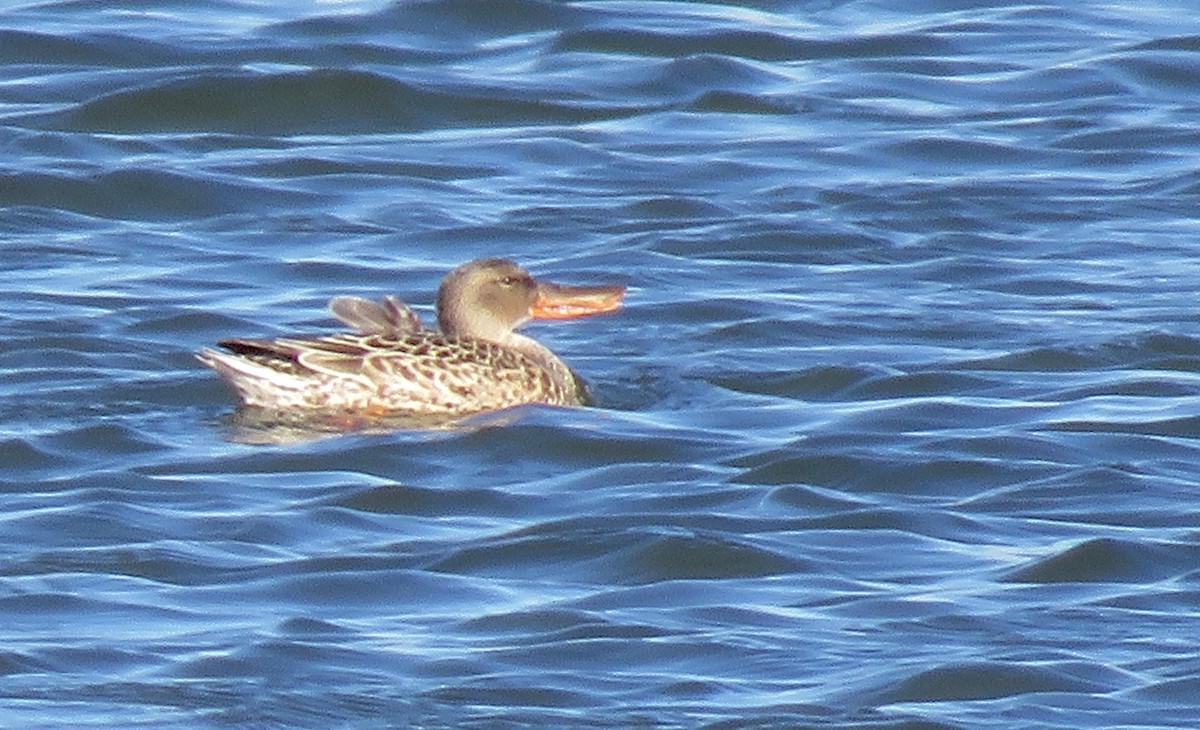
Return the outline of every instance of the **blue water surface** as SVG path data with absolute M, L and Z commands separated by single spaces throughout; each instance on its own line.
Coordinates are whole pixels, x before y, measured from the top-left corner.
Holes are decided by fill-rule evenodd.
M 0 726 L 17 728 L 766 727 L 879 728 L 1195 728 L 1200 712 L 1200 264 L 1200 17 L 1190 2 L 671 2 L 499 0 L 135 3 L 52 0 L 0 3 Z M 628 285 L 627 308 L 610 316 L 527 327 L 591 381 L 597 408 L 523 408 L 453 428 L 298 428 L 235 411 L 232 395 L 192 354 L 221 338 L 337 330 L 325 307 L 333 295 L 401 296 L 428 316 L 442 274 L 479 256 L 510 256 L 547 279 Z

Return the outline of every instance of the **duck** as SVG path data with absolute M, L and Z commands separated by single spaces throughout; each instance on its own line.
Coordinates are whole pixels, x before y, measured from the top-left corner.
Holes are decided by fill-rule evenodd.
M 224 351 L 203 347 L 196 357 L 219 374 L 246 407 L 299 412 L 339 412 L 373 416 L 413 415 L 462 416 L 532 404 L 579 406 L 593 403 L 584 380 L 545 345 L 515 330 L 533 319 L 567 320 L 619 310 L 627 288 L 621 285 L 570 286 L 539 280 L 510 259 L 489 258 L 470 261 L 450 271 L 441 282 L 436 299 L 437 328 L 428 328 L 414 311 L 394 295 L 377 302 L 353 296 L 336 297 L 329 303 L 332 314 L 354 331 L 328 335 L 224 339 L 217 343 Z

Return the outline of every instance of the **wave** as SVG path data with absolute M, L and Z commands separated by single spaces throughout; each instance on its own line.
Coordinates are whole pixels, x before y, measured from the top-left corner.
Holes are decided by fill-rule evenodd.
M 510 90 L 440 85 L 435 90 L 370 71 L 339 69 L 317 69 L 296 72 L 260 73 L 215 70 L 106 94 L 44 118 L 46 127 L 79 131 L 128 133 L 137 132 L 217 132 L 258 135 L 339 134 L 387 133 L 459 126 L 511 126 L 537 124 L 578 124 L 632 115 L 643 110 L 586 101 L 566 102 L 521 98 Z

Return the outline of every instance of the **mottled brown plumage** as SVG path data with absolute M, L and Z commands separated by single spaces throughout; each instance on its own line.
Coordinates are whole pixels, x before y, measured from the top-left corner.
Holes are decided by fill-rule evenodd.
M 567 287 L 537 281 L 510 260 L 486 259 L 467 263 L 448 274 L 438 292 L 439 331 L 427 329 L 403 302 L 390 296 L 380 304 L 352 297 L 339 297 L 331 302 L 332 312 L 359 333 L 271 339 L 234 338 L 219 342 L 229 353 L 205 348 L 198 358 L 219 373 L 247 405 L 279 409 L 307 409 L 347 411 L 376 415 L 403 414 L 466 414 L 532 403 L 581 406 L 589 401 L 582 380 L 552 352 L 534 340 L 513 331 L 531 318 L 573 318 L 617 309 L 624 292 L 621 286 Z

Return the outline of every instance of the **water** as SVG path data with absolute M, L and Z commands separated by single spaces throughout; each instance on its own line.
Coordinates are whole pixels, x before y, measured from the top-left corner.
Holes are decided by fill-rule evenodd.
M 1194 728 L 1200 709 L 1200 345 L 1196 315 L 1200 226 L 1200 21 L 1189 3 L 747 2 L 741 4 L 445 0 L 399 3 L 150 3 L 51 2 L 0 5 L 0 334 L 0 724 L 8 728 L 467 727 Z M 565 283 L 626 283 L 629 306 L 616 315 L 528 328 L 591 380 L 599 408 L 529 408 L 457 430 L 282 432 L 235 415 L 230 394 L 191 354 L 223 337 L 334 330 L 324 305 L 335 294 L 400 295 L 427 314 L 441 274 L 468 259 L 502 254 Z

